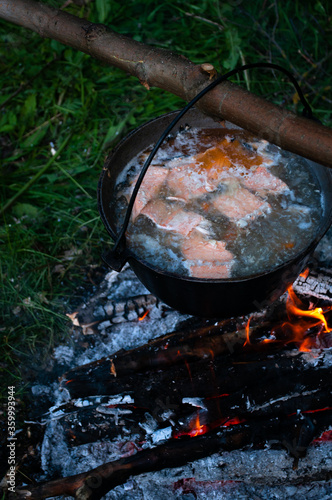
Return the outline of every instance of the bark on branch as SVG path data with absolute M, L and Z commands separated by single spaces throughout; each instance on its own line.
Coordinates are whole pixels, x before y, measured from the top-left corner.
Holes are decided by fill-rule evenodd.
M 93 23 L 32 0 L 0 0 L 0 18 L 37 32 L 42 37 L 51 38 L 88 54 L 110 65 L 117 67 L 138 78 L 147 89 L 153 86 L 166 90 L 186 100 L 190 100 L 209 83 L 211 72 L 206 70 L 205 65 L 196 65 L 184 57 L 167 50 L 159 49 L 135 41 L 112 31 L 104 25 Z M 221 119 L 226 119 L 285 149 L 332 168 L 332 130 L 314 121 L 297 116 L 229 82 L 224 82 L 201 99 L 197 106 L 208 115 Z

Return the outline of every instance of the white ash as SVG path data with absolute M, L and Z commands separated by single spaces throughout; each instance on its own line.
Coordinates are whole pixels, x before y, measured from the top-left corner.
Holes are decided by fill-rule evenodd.
M 293 392 L 292 394 L 282 397 L 274 399 L 269 400 L 268 402 L 261 405 L 259 405 L 251 404 L 249 398 L 247 398 L 247 400 L 246 405 L 248 410 L 255 411 L 263 409 L 272 405 L 276 403 L 280 403 L 294 398 L 298 398 L 301 396 L 311 395 L 320 390 L 318 389 L 314 390 L 308 391 L 304 391 L 300 393 Z
M 301 353 L 300 358 L 303 363 L 303 367 L 306 369 L 310 367 L 318 367 L 322 368 L 332 366 L 332 348 L 326 348 L 324 349 L 313 349 L 310 351 Z M 285 351 L 285 356 L 292 357 L 299 356 L 299 352 L 295 350 Z
M 141 321 L 136 318 L 132 321 L 128 321 L 117 324 L 113 324 L 106 319 L 97 326 L 98 334 L 94 336 L 94 347 L 85 351 L 84 353 L 76 354 L 75 349 L 71 346 L 61 346 L 55 349 L 54 356 L 59 363 L 66 365 L 70 364 L 71 368 L 85 364 L 113 354 L 121 349 L 131 349 L 139 346 L 155 338 L 167 333 L 174 331 L 178 323 L 190 317 L 191 316 L 182 314 L 160 303 L 151 307 L 147 316 Z M 103 283 L 104 288 L 103 295 L 114 300 L 126 298 L 142 294 L 149 294 L 148 290 L 140 283 L 136 276 L 130 268 L 126 267 L 121 273 L 112 272 L 107 275 L 107 283 Z
M 115 408 L 111 408 L 103 406 L 96 407 L 96 411 L 102 414 L 107 415 L 111 417 L 113 417 L 115 425 L 119 427 L 119 420 L 123 415 L 127 415 L 132 413 L 132 411 L 128 409 Z
M 112 405 L 119 404 L 134 404 L 134 401 L 130 395 L 121 395 L 117 396 L 109 398 L 106 404 L 107 405 L 109 405 L 114 404 Z
M 78 408 L 83 407 L 91 406 L 93 403 L 94 402 L 87 400 L 89 399 L 82 399 L 80 398 L 71 402 L 75 405 L 74 406 Z
M 68 392 L 65 390 L 60 391 L 58 388 L 55 392 L 56 399 L 54 405 L 50 407 L 48 412 L 43 417 L 42 424 L 46 424 L 50 422 L 58 420 L 63 417 L 65 413 L 64 409 L 62 407 L 65 403 L 69 401 L 70 399 Z
M 31 387 L 31 391 L 33 395 L 33 396 L 37 396 L 50 395 L 52 390 L 51 386 L 48 386 L 40 384 L 35 384 L 35 385 Z
M 71 367 L 79 366 L 99 359 L 106 356 L 109 356 L 121 349 L 131 349 L 139 346 L 161 335 L 174 331 L 180 317 L 184 319 L 186 318 L 175 311 L 170 311 L 161 323 L 160 318 L 160 310 L 155 306 L 146 318 L 141 321 L 126 322 L 113 325 L 107 321 L 100 324 L 98 328 L 100 335 L 95 338 L 95 343 L 94 348 L 74 357 Z
M 159 426 L 158 422 L 148 413 L 144 414 L 145 421 L 138 424 L 140 428 L 144 430 L 146 434 L 144 442 L 141 445 L 142 449 L 152 448 L 165 442 L 171 438 L 173 431 L 172 427 L 170 426 L 163 428 L 158 428 Z M 162 421 L 167 422 L 167 418 Z
M 321 299 L 332 298 L 332 276 L 331 269 L 325 269 L 325 276 L 321 273 L 317 275 L 312 271 L 307 278 L 300 276 L 295 282 L 293 286 L 295 292 L 301 295 L 310 295 L 310 297 L 315 297 Z
M 196 398 L 186 397 L 184 398 L 182 398 L 182 403 L 184 404 L 186 403 L 199 408 L 205 409 L 206 407 L 202 398 L 194 397 Z
M 42 468 L 45 472 L 45 476 L 41 476 L 40 481 L 42 481 L 51 475 L 56 474 L 62 474 L 65 463 L 67 468 L 73 467 L 72 457 L 64 438 L 63 431 L 60 423 L 56 420 L 51 420 L 46 427 L 41 452 L 41 464 Z
M 158 427 L 158 423 L 149 413 L 145 413 L 145 421 L 140 423 L 139 424 L 140 427 L 145 431 L 147 435 L 151 435 L 152 434 L 156 431 Z
M 139 281 L 134 273 L 128 265 L 122 269 L 121 273 L 117 273 L 113 271 L 106 276 L 107 281 L 109 286 L 106 296 L 114 300 L 125 298 L 142 294 L 148 294 L 150 293 L 140 281 Z
M 152 443 L 156 445 L 156 444 L 160 444 L 170 439 L 172 435 L 172 426 L 171 428 L 170 426 L 165 428 L 156 430 L 152 435 Z
M 63 345 L 55 348 L 53 353 L 53 357 L 61 364 L 67 365 L 72 363 L 74 359 L 75 353 L 74 348 L 71 346 L 67 346 Z
M 197 460 L 184 466 L 139 475 L 106 494 L 103 499 L 123 500 L 128 499 L 184 499 L 182 488 L 173 486 L 180 480 L 194 477 L 197 483 L 196 498 L 233 500 L 241 498 L 251 500 L 256 497 L 262 500 L 280 499 L 285 500 L 293 496 L 298 499 L 319 499 L 332 497 L 332 482 L 321 482 L 305 485 L 304 478 L 321 470 L 332 471 L 332 442 L 310 445 L 306 457 L 300 460 L 297 469 L 293 470 L 293 460 L 286 451 L 267 448 L 263 450 L 239 450 L 214 454 L 204 459 Z M 63 476 L 75 474 L 89 470 L 107 462 L 120 458 L 130 447 L 117 439 L 112 442 L 102 441 L 69 449 L 65 444 L 62 428 L 56 421 L 46 431 L 43 447 L 43 467 L 52 472 L 56 472 Z M 131 443 L 138 436 L 131 435 Z M 219 484 L 224 481 L 231 483 Z

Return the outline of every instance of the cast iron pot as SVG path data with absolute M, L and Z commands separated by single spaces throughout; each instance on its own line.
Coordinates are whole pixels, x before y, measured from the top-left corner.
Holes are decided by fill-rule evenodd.
M 124 240 L 114 253 L 112 249 L 102 257 L 107 265 L 118 272 L 127 261 L 139 279 L 151 293 L 173 308 L 185 313 L 202 317 L 219 318 L 242 315 L 271 305 L 295 280 L 308 262 L 315 248 L 332 223 L 332 170 L 307 160 L 310 168 L 314 171 L 320 185 L 323 202 L 323 215 L 315 238 L 306 248 L 291 259 L 270 271 L 240 279 L 204 279 L 189 277 L 184 277 L 164 271 L 137 257 L 127 246 Z M 177 114 L 173 112 L 154 119 L 135 130 L 120 142 L 107 159 L 99 180 L 98 191 L 98 209 L 103 222 L 113 241 L 117 240 L 119 224 L 111 207 L 115 194 L 115 186 L 118 176 L 132 158 L 145 148 L 155 143 Z M 201 113 L 194 108 L 189 110 L 173 129 L 176 133 L 184 125 L 213 128 L 229 126 L 239 128 L 227 122 L 219 123 Z

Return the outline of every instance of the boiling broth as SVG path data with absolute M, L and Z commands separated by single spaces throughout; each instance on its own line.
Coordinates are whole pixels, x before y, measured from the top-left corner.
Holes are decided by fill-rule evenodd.
M 160 148 L 151 164 L 141 185 L 127 232 L 128 245 L 138 257 L 164 271 L 192 277 L 216 279 L 245 277 L 271 270 L 296 255 L 310 243 L 316 234 L 322 213 L 320 186 L 305 160 L 257 138 L 240 129 L 204 129 L 188 128 L 168 138 Z M 152 146 L 134 157 L 118 178 L 113 210 L 120 229 L 133 187 L 146 159 L 152 150 Z

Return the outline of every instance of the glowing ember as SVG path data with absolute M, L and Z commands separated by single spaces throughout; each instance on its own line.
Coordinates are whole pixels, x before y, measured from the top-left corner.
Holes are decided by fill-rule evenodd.
M 209 429 L 209 427 L 200 423 L 199 413 L 197 413 L 197 414 L 193 420 L 189 423 L 189 429 L 187 430 L 183 430 L 177 431 L 173 434 L 173 438 L 177 439 L 182 437 L 183 436 L 195 437 L 199 435 L 205 434 Z
M 206 398 L 207 400 L 212 399 L 221 398 L 226 397 L 230 395 L 229 393 L 222 393 L 224 394 L 220 394 L 215 396 L 211 396 Z
M 247 420 L 237 417 L 233 417 L 235 418 L 229 418 L 224 421 L 221 425 L 221 426 L 225 427 L 229 427 L 234 425 L 238 425 L 245 422 Z
M 331 411 L 332 409 L 332 407 L 324 407 L 326 408 L 321 408 L 310 410 L 305 410 L 300 413 L 307 414 L 308 414 L 320 412 Z M 287 416 L 292 416 L 297 414 L 298 413 L 293 413 Z
M 185 358 L 184 361 L 184 362 L 188 371 L 189 376 L 191 381 L 192 381 L 192 377 L 190 367 L 188 362 Z
M 183 436 L 195 437 L 206 433 L 210 431 L 219 427 L 228 427 L 241 424 L 247 420 L 237 417 L 232 418 L 228 417 L 224 417 L 209 423 L 209 425 L 201 424 L 199 416 L 199 412 L 189 424 L 189 428 L 185 430 L 181 430 L 177 432 L 172 436 L 177 439 Z
M 312 443 L 315 444 L 319 444 L 324 442 L 328 442 L 332 441 L 332 430 L 330 430 L 323 432 L 323 434 L 318 438 L 313 440 Z
M 321 334 L 328 334 L 332 332 L 332 328 L 329 327 L 325 314 L 332 309 L 332 306 L 323 308 L 319 307 L 313 308 L 312 306 L 307 309 L 300 299 L 295 293 L 292 287 L 289 287 L 286 302 L 287 321 L 281 322 L 271 328 L 266 338 L 258 337 L 259 331 L 251 325 L 252 316 L 249 318 L 245 326 L 246 338 L 244 346 L 249 349 L 260 349 L 264 344 L 273 343 L 282 346 L 289 344 L 297 344 L 300 351 L 310 351 L 316 348 L 326 347 L 330 345 L 329 334 L 326 338 Z M 242 424 L 245 420 L 239 417 L 225 417 L 220 412 L 220 418 L 216 418 L 212 421 L 207 420 L 208 415 L 198 411 L 197 414 L 181 429 L 173 433 L 173 438 L 177 439 L 184 436 L 191 437 L 195 437 L 206 433 L 214 429 Z M 331 411 L 331 407 L 327 406 L 321 409 L 305 410 L 302 413 L 311 413 Z M 223 398 L 230 395 L 227 393 L 221 393 L 205 398 L 208 399 Z M 192 380 L 191 368 L 188 362 L 184 357 L 184 361 L 190 378 Z M 202 423 L 202 418 L 205 423 Z

